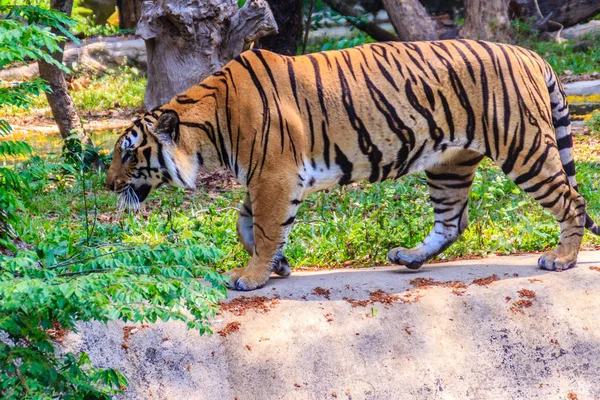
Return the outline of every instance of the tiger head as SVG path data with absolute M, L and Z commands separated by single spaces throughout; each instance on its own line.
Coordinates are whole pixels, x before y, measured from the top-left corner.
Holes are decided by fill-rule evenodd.
M 194 187 L 194 173 L 190 171 L 189 163 L 185 162 L 183 167 L 176 164 L 181 164 L 182 155 L 179 146 L 180 138 L 178 113 L 171 110 L 153 110 L 134 122 L 120 137 L 115 144 L 112 162 L 106 175 L 106 188 L 121 195 L 122 204 L 130 208 L 137 209 L 141 203 L 145 201 L 151 191 L 165 184 L 169 184 L 182 187 Z

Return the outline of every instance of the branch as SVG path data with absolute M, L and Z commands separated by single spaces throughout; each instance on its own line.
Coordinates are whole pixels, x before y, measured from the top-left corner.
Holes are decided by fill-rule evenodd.
M 378 41 L 398 41 L 399 39 L 397 35 L 382 28 L 372 22 L 366 20 L 357 12 L 343 0 L 323 0 L 327 5 L 335 11 L 344 16 L 352 17 L 349 22 L 372 37 L 374 39 Z
M 278 33 L 278 28 L 273 14 L 265 0 L 248 0 L 240 10 L 234 14 L 231 19 L 230 28 L 227 34 L 227 39 L 223 41 L 221 46 L 225 59 L 229 60 L 238 55 L 252 43 L 262 37 Z

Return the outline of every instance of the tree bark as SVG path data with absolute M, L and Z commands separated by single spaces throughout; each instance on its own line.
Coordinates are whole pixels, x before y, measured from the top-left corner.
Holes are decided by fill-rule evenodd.
M 464 38 L 499 41 L 506 41 L 510 39 L 510 23 L 508 11 L 508 0 L 465 0 L 465 23 L 463 27 L 460 31 L 460 36 Z
M 77 112 L 72 98 L 69 92 L 63 72 L 55 66 L 42 60 L 38 61 L 40 77 L 48 82 L 52 92 L 46 94 L 54 118 L 58 126 L 62 138 L 65 139 L 69 137 L 73 134 L 77 135 L 82 144 L 88 145 L 92 145 L 92 141 L 84 130 Z M 63 12 L 70 17 L 74 0 L 51 0 L 50 4 L 51 8 Z M 52 55 L 55 60 L 62 62 L 63 52 L 55 52 Z M 64 42 L 60 45 L 64 50 Z M 57 30 L 55 33 L 60 34 Z
M 374 39 L 378 41 L 398 41 L 399 39 L 397 35 L 380 27 L 376 24 L 362 18 L 360 14 L 354 10 L 354 8 L 348 5 L 345 0 L 323 0 L 330 8 L 342 15 L 352 17 L 352 19 L 348 21 L 359 29 L 370 35 Z
M 383 0 L 384 6 L 397 33 L 400 41 L 409 41 L 436 40 L 439 38 L 435 23 L 431 18 L 425 9 L 418 0 Z
M 278 29 L 279 33 L 262 38 L 258 42 L 258 47 L 281 54 L 292 56 L 296 55 L 298 44 L 302 36 L 302 0 L 267 0 L 270 8 L 273 13 Z
M 117 4 L 119 13 L 119 23 L 120 29 L 135 29 L 141 16 L 143 0 L 117 0 Z
M 549 20 L 557 22 L 561 24 L 566 28 L 577 24 L 586 20 L 600 12 L 600 1 L 596 0 L 538 0 L 539 7 L 544 17 L 550 16 Z M 510 0 L 511 11 L 517 16 L 528 18 L 541 19 L 536 9 L 534 0 Z
M 158 0 L 144 2 L 137 32 L 145 41 L 148 61 L 148 81 L 144 101 L 147 109 L 152 109 L 168 102 L 171 98 L 201 81 L 238 55 L 254 41 L 264 36 L 277 32 L 277 26 L 266 0 L 247 0 L 241 9 L 229 0 Z

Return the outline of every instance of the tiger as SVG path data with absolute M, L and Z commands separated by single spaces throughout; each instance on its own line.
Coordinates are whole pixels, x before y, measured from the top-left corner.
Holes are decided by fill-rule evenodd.
M 251 257 L 245 267 L 227 271 L 230 289 L 248 291 L 264 286 L 272 273 L 288 277 L 292 268 L 282 252 L 301 205 L 309 193 L 362 181 L 374 183 L 424 171 L 434 214 L 434 225 L 424 240 L 413 248 L 394 247 L 388 253 L 389 262 L 416 269 L 451 246 L 468 226 L 468 198 L 477 167 L 486 156 L 499 166 L 506 175 L 554 216 L 561 227 L 558 247 L 539 256 L 539 268 L 559 272 L 575 266 L 585 227 L 598 236 L 600 230 L 586 211 L 586 202 L 577 189 L 568 103 L 560 81 L 550 65 L 536 53 L 514 45 L 461 39 L 424 42 L 379 42 L 336 51 L 328 51 L 292 57 L 257 49 L 245 51 L 206 79 L 135 121 L 117 140 L 106 180 L 106 186 L 134 206 L 145 200 L 151 191 L 164 184 L 194 189 L 199 172 L 228 169 L 246 191 L 236 224 L 238 239 Z

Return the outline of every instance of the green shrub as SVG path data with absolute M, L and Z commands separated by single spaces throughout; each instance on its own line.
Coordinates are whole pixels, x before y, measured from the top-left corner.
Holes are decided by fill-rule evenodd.
M 82 160 L 86 154 L 76 153 L 70 163 L 56 162 L 51 164 L 36 156 L 22 166 L 0 168 L 0 246 L 10 250 L 0 251 L 0 398 L 5 399 L 107 399 L 123 390 L 128 382 L 117 370 L 95 368 L 85 353 L 57 355 L 55 339 L 69 330 L 75 330 L 77 322 L 94 320 L 104 322 L 116 319 L 135 322 L 173 319 L 185 322 L 188 327 L 207 333 L 207 318 L 214 314 L 214 304 L 226 294 L 222 277 L 209 267 L 220 253 L 214 247 L 190 242 L 190 238 L 183 235 L 173 235 L 164 243 L 157 245 L 122 243 L 103 243 L 95 236 L 96 190 L 98 182 L 92 186 L 87 182 L 95 173 L 87 171 Z M 7 18 L 0 20 L 0 68 L 19 62 L 43 59 L 63 69 L 49 54 L 60 49 L 58 43 L 65 39 L 50 32 L 51 26 L 74 39 L 68 28 L 74 24 L 62 14 L 32 6 L 0 7 Z M 31 248 L 13 245 L 14 225 L 23 234 L 23 212 L 37 208 L 40 196 L 49 186 L 63 185 L 75 181 L 75 188 L 68 195 L 80 197 L 83 208 L 72 213 L 79 219 L 78 224 L 52 229 Z M 0 83 L 0 107 L 10 106 L 29 107 L 32 96 L 50 89 L 42 80 L 16 84 Z M 31 148 L 24 142 L 0 141 L 0 158 L 31 154 Z M 10 133 L 10 125 L 5 121 L 0 121 L 0 134 Z
M 28 60 L 44 60 L 61 68 L 66 69 L 49 55 L 53 52 L 60 51 L 59 42 L 65 39 L 50 32 L 50 27 L 54 27 L 66 36 L 73 37 L 67 30 L 73 22 L 62 14 L 32 6 L 0 6 L 0 13 L 6 14 L 5 18 L 0 20 L 0 69 Z M 16 172 L 3 166 L 0 170 L 0 248 L 12 248 L 13 231 L 11 224 L 17 222 L 16 212 L 23 209 L 23 204 L 18 198 L 27 196 L 27 185 Z M 32 95 L 38 95 L 49 88 L 41 79 L 27 82 L 13 83 L 0 82 L 0 109 L 8 106 L 29 107 Z M 5 141 L 0 146 L 0 157 L 21 155 L 30 153 L 31 149 L 25 142 Z M 10 125 L 4 120 L 0 120 L 0 137 L 12 131 Z
M 600 110 L 595 110 L 592 114 L 591 118 L 587 120 L 586 124 L 590 129 L 592 133 L 596 134 L 600 134 Z

